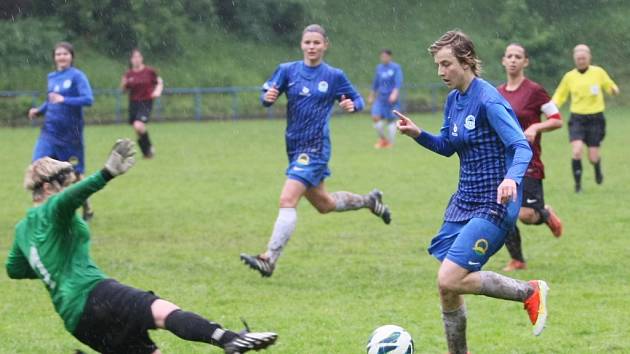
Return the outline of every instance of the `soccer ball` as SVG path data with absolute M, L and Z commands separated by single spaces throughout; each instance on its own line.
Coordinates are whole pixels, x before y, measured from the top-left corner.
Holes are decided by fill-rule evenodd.
M 366 349 L 368 354 L 414 354 L 414 343 L 409 333 L 401 327 L 394 325 L 386 325 L 375 329 L 368 341 Z

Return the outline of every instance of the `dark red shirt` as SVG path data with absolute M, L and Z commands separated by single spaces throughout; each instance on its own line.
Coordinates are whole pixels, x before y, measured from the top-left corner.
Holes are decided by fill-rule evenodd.
M 126 83 L 125 87 L 129 92 L 129 97 L 131 101 L 138 101 L 153 100 L 151 96 L 158 82 L 158 74 L 153 68 L 146 66 L 142 70 L 136 71 L 130 69 L 125 73 Z
M 498 87 L 498 91 L 505 97 L 512 107 L 518 119 L 523 130 L 525 130 L 533 124 L 541 122 L 541 106 L 548 103 L 551 99 L 546 90 L 540 85 L 526 78 L 516 90 L 512 91 L 508 91 L 505 84 Z M 538 134 L 533 143 L 530 143 L 533 153 L 531 161 L 526 172 L 525 176 L 537 179 L 544 179 L 544 166 L 541 157 L 542 152 L 541 147 L 541 134 Z

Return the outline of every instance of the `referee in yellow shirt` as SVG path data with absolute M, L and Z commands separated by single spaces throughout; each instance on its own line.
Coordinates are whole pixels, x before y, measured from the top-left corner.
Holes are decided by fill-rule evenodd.
M 572 147 L 572 168 L 575 181 L 575 192 L 581 192 L 582 158 L 583 144 L 588 145 L 589 159 L 594 166 L 596 183 L 600 184 L 604 181 L 601 169 L 600 145 L 605 135 L 605 120 L 603 112 L 605 108 L 603 92 L 613 96 L 619 94 L 619 88 L 603 68 L 591 64 L 591 51 L 587 45 L 579 44 L 574 48 L 573 53 L 575 68 L 564 75 L 554 94 L 552 99 L 558 107 L 562 106 L 570 95 L 571 97 L 569 128 L 569 136 Z

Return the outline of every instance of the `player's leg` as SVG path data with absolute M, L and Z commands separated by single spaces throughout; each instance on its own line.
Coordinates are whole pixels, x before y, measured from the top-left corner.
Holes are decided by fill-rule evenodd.
M 603 114 L 598 115 L 593 115 L 590 119 L 585 141 L 585 143 L 588 147 L 588 154 L 590 163 L 593 165 L 595 174 L 595 180 L 597 184 L 602 184 L 604 179 L 601 168 L 600 146 L 605 136 L 605 120 Z
M 509 232 L 508 233 L 505 240 L 505 246 L 509 253 L 511 257 L 511 259 L 508 263 L 502 270 L 508 272 L 511 271 L 525 269 L 527 268 L 526 262 L 523 255 L 522 248 L 522 244 L 520 232 L 519 228 L 515 225 L 514 229 Z
M 575 183 L 575 192 L 577 193 L 581 192 L 582 162 L 582 157 L 584 141 L 586 137 L 585 126 L 586 121 L 584 119 L 588 117 L 572 114 L 568 124 L 569 128 L 569 138 L 572 150 L 572 170 Z
M 172 303 L 161 299 L 156 299 L 151 305 L 151 309 L 155 322 L 156 327 L 162 329 L 166 329 L 180 338 L 189 341 L 202 342 L 217 346 L 225 349 L 226 353 L 242 353 L 251 350 L 258 350 L 263 349 L 273 344 L 278 336 L 274 333 L 245 333 L 239 334 L 223 328 L 220 324 L 210 321 L 195 313 L 181 310 L 178 306 Z
M 137 108 L 135 112 L 135 116 L 133 122 L 133 127 L 138 137 L 138 144 L 140 148 L 144 158 L 152 158 L 154 153 L 153 152 L 153 147 L 148 133 L 147 126 L 152 108 L 152 101 L 142 101 L 137 103 Z
M 314 207 L 321 213 L 338 212 L 342 212 L 367 208 L 375 215 L 382 219 L 387 224 L 391 223 L 391 214 L 388 207 L 382 203 L 382 193 L 376 189 L 368 194 L 363 195 L 345 191 L 339 191 L 331 193 L 327 192 L 324 181 L 315 187 L 310 188 L 306 191 L 305 196 Z
M 563 224 L 551 206 L 545 205 L 544 198 L 543 181 L 539 179 L 528 177 L 524 177 L 522 182 L 523 186 L 523 199 L 522 206 L 519 212 L 519 220 L 525 224 L 530 225 L 535 225 L 546 224 L 552 232 L 555 237 L 561 237 L 563 229 Z
M 502 245 L 506 232 L 487 220 L 479 218 L 473 218 L 464 226 L 450 248 L 446 257 L 442 263 L 438 276 L 438 284 L 441 292 L 459 294 L 476 294 L 500 299 L 523 302 L 534 327 L 533 331 L 535 335 L 539 335 L 543 330 L 546 319 L 546 297 L 548 289 L 547 285 L 544 281 L 538 280 L 527 282 L 507 277 L 494 272 L 480 270 L 488 260 Z
M 390 148 L 394 144 L 397 132 L 396 121 L 393 119 L 389 119 L 387 120 L 387 124 L 388 138 L 387 138 Z
M 373 125 L 377 133 L 378 139 L 374 146 L 376 148 L 383 148 L 386 143 L 385 124 L 382 118 L 383 118 L 382 109 L 382 105 L 378 98 L 374 102 L 372 106 L 371 112 L 372 118 L 374 125 Z
M 296 178 L 289 177 L 285 182 L 280 196 L 279 207 L 279 211 L 266 252 L 257 256 L 253 256 L 246 254 L 241 254 L 241 260 L 251 268 L 259 271 L 263 277 L 270 277 L 275 269 L 275 265 L 283 250 L 295 230 L 297 222 L 297 213 L 296 209 L 300 200 L 307 190 L 306 182 L 301 181 Z

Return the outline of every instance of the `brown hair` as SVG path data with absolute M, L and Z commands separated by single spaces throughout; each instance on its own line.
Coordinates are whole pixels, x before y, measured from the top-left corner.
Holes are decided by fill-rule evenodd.
M 58 42 L 54 47 L 52 53 L 52 57 L 54 62 L 55 54 L 56 50 L 59 48 L 63 48 L 67 50 L 71 55 L 72 58 L 71 65 L 74 65 L 74 61 L 75 57 L 74 49 L 72 44 L 68 42 L 62 41 L 63 42 Z
M 519 47 L 523 50 L 525 58 L 529 58 L 527 50 L 522 44 L 516 42 L 512 42 L 514 43 L 510 43 L 507 47 L 506 45 L 506 49 L 511 46 L 515 46 Z
M 128 64 L 129 68 L 132 68 L 131 59 L 135 53 L 137 53 L 141 55 L 143 57 L 142 51 L 137 47 L 135 47 L 130 51 L 129 58 L 129 62 Z
M 75 176 L 73 168 L 71 163 L 59 161 L 48 157 L 43 157 L 33 162 L 27 169 L 24 180 L 24 188 L 32 192 L 33 201 L 41 201 L 44 197 L 44 190 L 43 188 L 45 183 L 50 183 L 55 189 L 60 190 L 74 182 Z
M 482 64 L 476 53 L 474 44 L 467 34 L 459 30 L 451 30 L 444 34 L 427 49 L 434 56 L 440 49 L 447 47 L 451 48 L 453 54 L 461 64 L 465 64 L 469 66 L 475 76 L 479 76 L 482 71 Z
M 305 28 L 302 33 L 302 35 L 303 35 L 309 32 L 313 32 L 321 34 L 326 41 L 328 41 L 328 37 L 326 33 L 326 31 L 321 25 L 317 24 L 312 24 L 305 27 Z

